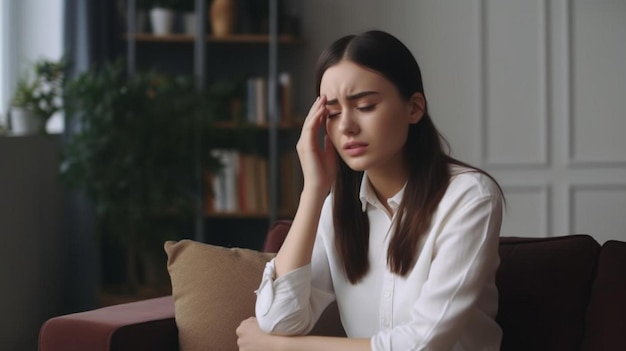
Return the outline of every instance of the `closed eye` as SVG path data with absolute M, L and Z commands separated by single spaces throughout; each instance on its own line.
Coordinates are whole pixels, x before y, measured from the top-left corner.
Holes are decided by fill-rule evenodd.
M 376 105 L 375 104 L 371 104 L 373 105 L 361 106 L 356 108 L 360 111 L 364 111 L 365 112 L 374 110 L 374 109 Z
M 335 113 L 329 113 L 327 117 L 328 119 L 333 118 L 341 114 L 341 112 L 337 112 Z

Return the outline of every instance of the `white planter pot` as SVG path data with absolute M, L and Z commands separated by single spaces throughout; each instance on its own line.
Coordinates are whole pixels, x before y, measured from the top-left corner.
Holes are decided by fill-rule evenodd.
M 188 35 L 195 35 L 196 29 L 196 17 L 195 13 L 183 13 L 183 23 L 184 33 Z
M 152 28 L 152 32 L 156 35 L 167 35 L 172 33 L 172 31 L 174 20 L 174 11 L 169 9 L 161 8 L 152 8 L 150 11 L 150 16 Z
M 10 113 L 11 130 L 12 134 L 17 135 L 23 135 L 36 134 L 40 133 L 43 129 L 43 119 L 35 115 L 31 110 L 19 107 L 12 107 Z

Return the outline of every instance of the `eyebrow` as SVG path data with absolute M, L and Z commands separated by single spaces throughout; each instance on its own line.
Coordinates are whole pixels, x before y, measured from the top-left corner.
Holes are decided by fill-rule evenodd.
M 365 91 L 363 92 L 362 92 L 347 96 L 347 100 L 355 100 L 371 95 L 378 95 L 379 93 L 375 91 Z M 337 99 L 332 99 L 334 100 L 328 100 L 326 103 L 327 106 L 339 104 Z

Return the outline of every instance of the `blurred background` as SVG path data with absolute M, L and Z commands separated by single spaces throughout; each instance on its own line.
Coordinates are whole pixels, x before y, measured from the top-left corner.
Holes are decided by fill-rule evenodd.
M 623 107 L 626 90 L 626 2 L 619 0 L 450 0 L 438 1 L 412 0 L 214 0 L 210 1 L 156 0 L 112 1 L 46 0 L 0 0 L 0 201 L 1 313 L 0 348 L 34 351 L 40 325 L 51 316 L 168 294 L 169 285 L 162 242 L 189 238 L 219 245 L 260 249 L 269 226 L 275 219 L 290 218 L 295 211 L 301 178 L 294 148 L 302 119 L 315 97 L 313 69 L 320 51 L 340 36 L 377 28 L 391 32 L 409 47 L 421 65 L 429 111 L 457 158 L 490 171 L 504 188 L 508 205 L 501 236 L 547 237 L 581 233 L 592 235 L 597 241 L 626 240 L 626 113 Z

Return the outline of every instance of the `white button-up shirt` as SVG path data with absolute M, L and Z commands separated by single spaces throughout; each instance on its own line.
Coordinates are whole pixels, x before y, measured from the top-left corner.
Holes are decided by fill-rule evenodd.
M 370 226 L 369 255 L 370 268 L 366 276 L 356 284 L 351 284 L 345 275 L 342 264 L 334 248 L 331 195 L 326 199 L 321 215 L 311 263 L 275 279 L 274 261 L 267 264 L 257 295 L 256 316 L 262 329 L 267 332 L 291 335 L 305 334 L 312 328 L 322 312 L 333 300 L 337 300 L 342 323 L 348 337 L 371 339 L 371 346 L 374 351 L 391 350 L 399 351 L 416 350 L 499 350 L 502 333 L 495 321 L 498 303 L 495 275 L 499 263 L 498 246 L 503 207 L 501 195 L 495 183 L 484 174 L 458 167 L 452 167 L 453 176 L 434 216 L 429 230 L 420 240 L 417 260 L 412 270 L 404 277 L 390 272 L 387 262 L 387 249 L 393 230 L 395 214 L 404 193 L 404 188 L 386 202 L 394 211 L 394 216 L 390 216 L 373 191 L 366 174 L 361 185 L 360 195 L 363 211 L 367 211 Z

